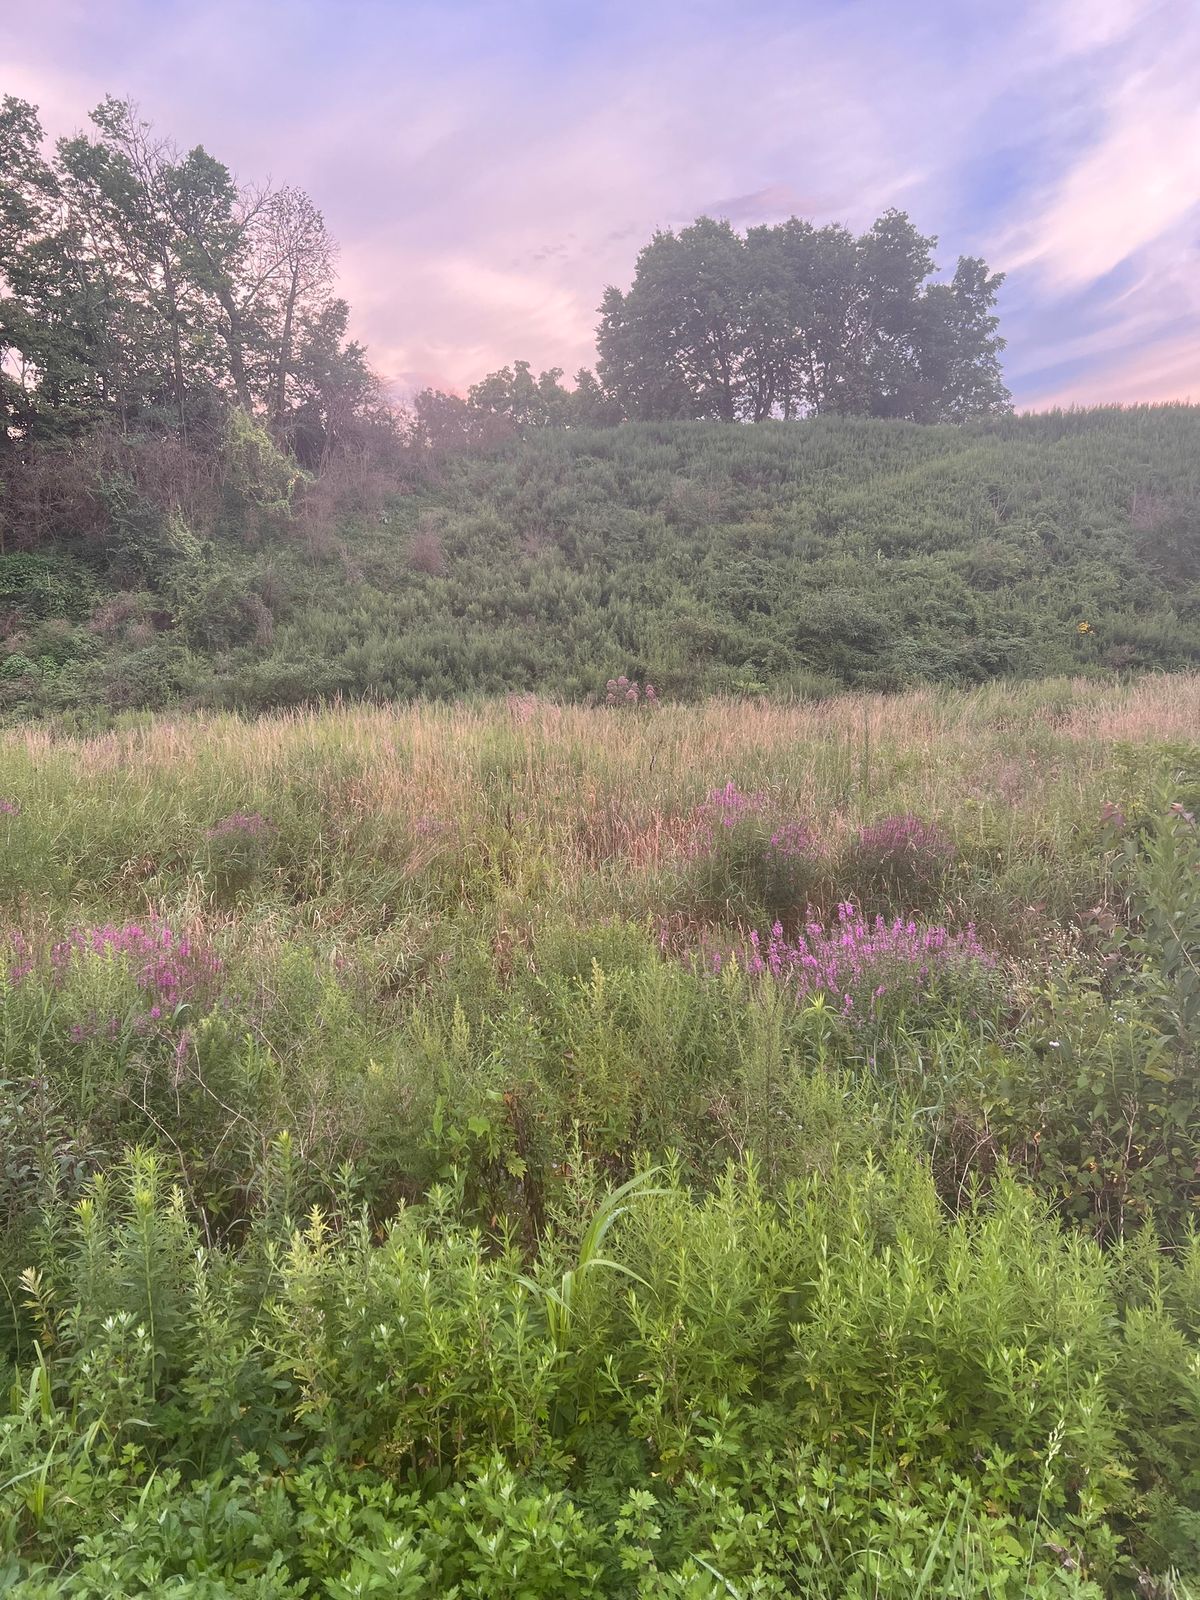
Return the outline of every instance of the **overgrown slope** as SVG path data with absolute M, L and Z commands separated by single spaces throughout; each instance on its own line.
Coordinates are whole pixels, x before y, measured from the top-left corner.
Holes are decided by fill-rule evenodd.
M 521 689 L 586 699 L 622 673 L 674 698 L 718 691 L 818 692 L 832 681 L 880 689 L 922 680 L 968 683 L 1002 675 L 1181 667 L 1200 658 L 1200 407 L 1176 406 L 1048 414 L 959 428 L 836 419 L 748 426 L 684 423 L 534 433 L 493 453 L 425 459 L 393 493 L 354 513 L 354 485 L 338 514 L 247 536 L 235 515 L 182 567 L 167 536 L 164 563 L 145 562 L 136 577 L 106 539 L 69 540 L 0 558 L 0 599 L 9 621 L 0 685 L 9 714 L 77 706 L 150 706 L 177 700 L 258 708 L 325 697 L 439 696 Z

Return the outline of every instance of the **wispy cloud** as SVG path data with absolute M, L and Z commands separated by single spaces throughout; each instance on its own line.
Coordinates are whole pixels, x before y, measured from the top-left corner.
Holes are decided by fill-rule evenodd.
M 706 210 L 744 225 L 796 212 L 863 226 L 886 205 L 901 205 L 940 240 L 944 266 L 959 252 L 981 252 L 1008 273 L 1003 306 L 1011 382 L 1019 401 L 1165 397 L 1199 390 L 1200 11 L 1192 0 L 1026 0 L 1011 7 L 862 0 L 750 0 L 735 13 L 711 0 L 567 7 L 554 0 L 475 0 L 386 6 L 373 0 L 192 0 L 164 5 L 155 0 L 46 0 L 6 19 L 0 85 L 40 101 L 53 132 L 69 131 L 105 91 L 131 95 L 183 144 L 203 141 L 244 176 L 267 174 L 309 187 L 341 240 L 344 284 L 376 363 L 402 389 L 431 380 L 458 388 L 517 355 L 570 370 L 592 358 L 595 312 L 605 283 L 628 281 L 637 249 L 656 226 L 679 224 Z
M 1102 36 L 1112 55 L 1092 97 L 1098 125 L 1093 140 L 1062 173 L 1036 205 L 1028 221 L 1012 228 L 1007 244 L 1012 270 L 1038 265 L 1056 288 L 1075 289 L 1102 277 L 1189 217 L 1200 218 L 1200 9 L 1181 18 L 1173 7 L 1148 8 L 1119 35 L 1119 49 Z

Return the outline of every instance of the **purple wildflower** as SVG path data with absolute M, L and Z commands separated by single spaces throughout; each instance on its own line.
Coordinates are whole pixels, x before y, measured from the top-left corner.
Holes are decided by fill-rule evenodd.
M 839 903 L 836 922 L 831 928 L 811 921 L 792 943 L 785 937 L 781 923 L 775 922 L 765 946 L 759 933 L 753 931 L 742 949 L 730 952 L 751 977 L 765 976 L 793 989 L 798 1002 L 821 993 L 841 997 L 843 1013 L 873 1012 L 889 993 L 921 994 L 945 977 L 958 979 L 995 967 L 995 959 L 982 945 L 972 924 L 961 932 L 900 917 L 888 922 L 881 916 L 866 921 L 849 900 Z M 722 969 L 726 955 L 713 951 L 709 962 L 716 973 Z
M 697 809 L 698 816 L 709 824 L 710 830 L 715 824 L 730 830 L 745 818 L 760 814 L 766 806 L 766 797 L 763 793 L 746 794 L 739 790 L 734 782 L 728 781 L 724 788 L 712 790 Z
M 808 855 L 813 847 L 813 836 L 805 824 L 794 821 L 783 824 L 771 835 L 768 854 L 777 858 L 790 859 Z
M 261 840 L 269 837 L 275 832 L 274 825 L 260 813 L 248 813 L 237 811 L 223 818 L 207 831 L 205 836 L 209 841 L 226 840 Z
M 16 987 L 38 970 L 52 989 L 62 989 L 81 965 L 95 960 L 119 967 L 132 984 L 144 1009 L 133 1019 L 135 1027 L 144 1027 L 172 1015 L 182 1005 L 208 1010 L 216 1003 L 221 960 L 156 917 L 147 923 L 109 924 L 71 930 L 61 939 L 40 950 L 34 950 L 20 932 L 8 935 L 9 952 L 17 958 L 9 969 L 9 982 Z M 69 1035 L 74 1043 L 95 1036 L 98 1030 L 94 1017 L 86 1024 L 76 1024 Z M 105 1025 L 109 1037 L 116 1037 L 121 1024 L 116 1016 Z

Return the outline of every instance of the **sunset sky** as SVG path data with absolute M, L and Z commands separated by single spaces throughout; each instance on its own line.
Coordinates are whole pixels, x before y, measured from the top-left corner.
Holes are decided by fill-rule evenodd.
M 392 0 L 45 0 L 22 8 L 7 0 L 0 40 L 0 89 L 35 101 L 51 135 L 74 131 L 105 92 L 134 98 L 157 128 L 185 146 L 201 142 L 243 178 L 269 177 L 308 188 L 342 246 L 341 281 L 374 364 L 401 393 L 429 382 L 457 389 L 515 357 L 568 370 L 592 361 L 596 311 L 605 283 L 628 284 L 637 250 L 653 230 L 709 213 L 743 226 L 793 214 L 862 227 L 893 204 L 939 240 L 938 263 L 951 271 L 958 253 L 980 254 L 1008 275 L 1001 302 L 1008 383 L 1019 406 L 1200 397 L 1200 0 L 724 0 L 524 0 Z

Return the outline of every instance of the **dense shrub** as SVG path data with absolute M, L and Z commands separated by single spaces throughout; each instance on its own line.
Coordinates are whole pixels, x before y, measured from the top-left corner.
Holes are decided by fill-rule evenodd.
M 146 697 L 123 693 L 121 704 L 163 704 L 189 693 L 256 710 L 341 694 L 367 699 L 533 691 L 582 702 L 605 697 L 607 679 L 646 683 L 675 700 L 712 694 L 826 694 L 831 683 L 892 691 L 918 681 L 963 686 L 999 677 L 1183 667 L 1200 659 L 1200 588 L 1187 558 L 1196 412 L 1187 406 L 1080 412 L 1071 426 L 1047 414 L 946 428 L 832 417 L 746 427 L 686 422 L 543 430 L 439 461 L 427 474 L 400 460 L 383 486 L 377 461 L 335 459 L 328 481 L 309 482 L 256 425 L 232 415 L 225 444 L 214 454 L 156 436 L 97 436 L 59 461 L 57 493 L 37 492 L 13 515 L 38 546 L 24 580 L 6 585 L 0 557 L 0 608 L 16 633 L 41 616 L 80 616 L 93 589 L 152 588 L 197 659 L 189 686 L 157 680 Z M 86 701 L 101 664 L 56 697 L 24 696 L 24 715 Z M 290 597 L 285 609 L 263 590 L 264 556 Z
M 838 885 L 844 896 L 861 901 L 867 908 L 923 908 L 935 902 L 953 858 L 953 847 L 940 831 L 914 815 L 888 817 L 860 828 L 838 858 L 836 872 Z
M 714 789 L 696 810 L 697 830 L 687 892 L 703 915 L 733 918 L 766 915 L 791 919 L 803 916 L 824 875 L 819 850 L 809 828 L 801 821 L 782 819 L 763 794 L 745 794 L 731 781 L 720 789 Z

